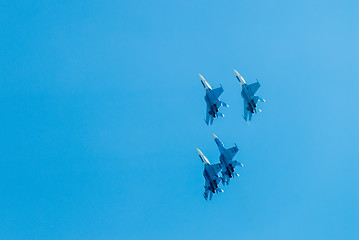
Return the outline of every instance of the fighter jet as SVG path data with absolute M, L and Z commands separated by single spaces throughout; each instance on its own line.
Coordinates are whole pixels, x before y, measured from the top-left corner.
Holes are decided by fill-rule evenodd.
M 220 184 L 221 178 L 217 175 L 220 170 L 221 170 L 221 166 L 219 163 L 215 164 L 211 164 L 208 160 L 198 148 L 197 147 L 197 151 L 202 162 L 204 167 L 203 175 L 205 179 L 205 184 L 204 186 L 205 190 L 203 194 L 204 198 L 207 200 L 209 195 L 209 200 L 211 200 L 213 195 L 213 193 L 223 192 L 223 190 L 218 187 L 219 182 Z
M 218 137 L 214 134 L 213 135 L 214 139 L 218 147 L 220 152 L 221 172 L 222 178 L 221 176 L 222 183 L 223 185 L 227 184 L 228 186 L 230 179 L 230 178 L 239 176 L 238 174 L 234 172 L 237 165 L 243 166 L 243 164 L 237 161 L 233 160 L 234 156 L 238 153 L 238 148 L 236 143 L 234 147 L 226 149 L 223 144 Z
M 220 106 L 229 107 L 227 104 L 219 100 L 219 97 L 223 92 L 224 91 L 222 86 L 218 88 L 212 89 L 212 88 L 209 84 L 203 77 L 200 73 L 199 76 L 204 87 L 205 88 L 206 94 L 204 98 L 206 102 L 207 106 L 206 111 L 206 117 L 205 121 L 207 125 L 213 123 L 214 118 L 219 117 L 224 117 L 224 115 L 223 114 L 218 112 Z
M 240 83 L 241 88 L 242 86 L 241 96 L 243 97 L 244 101 L 244 113 L 243 118 L 247 121 L 251 121 L 253 112 L 254 113 L 261 112 L 260 108 L 257 111 L 257 105 L 258 101 L 265 102 L 265 100 L 259 96 L 255 96 L 255 94 L 260 87 L 260 83 L 259 82 L 253 83 L 248 85 L 241 75 L 235 70 L 233 68 L 234 74 L 235 72 L 236 77 Z

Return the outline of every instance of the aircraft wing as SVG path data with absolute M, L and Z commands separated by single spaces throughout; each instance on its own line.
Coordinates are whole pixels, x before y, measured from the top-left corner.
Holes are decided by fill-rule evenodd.
M 218 174 L 218 173 L 221 169 L 221 164 L 219 163 L 215 164 L 211 164 L 210 167 L 213 171 L 214 174 Z
M 228 156 L 232 159 L 233 159 L 235 155 L 236 155 L 238 151 L 238 147 L 235 145 L 234 147 L 227 149 L 226 148 L 227 156 Z
M 215 98 L 218 99 L 223 92 L 224 91 L 222 85 L 221 87 L 213 89 L 212 92 Z
M 258 90 L 260 88 L 260 84 L 257 80 L 257 82 L 250 84 L 248 86 L 249 91 L 254 95 Z

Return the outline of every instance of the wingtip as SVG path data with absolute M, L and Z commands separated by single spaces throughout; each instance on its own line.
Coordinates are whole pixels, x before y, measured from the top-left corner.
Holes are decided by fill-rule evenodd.
M 233 68 L 234 73 L 236 76 L 236 77 L 240 83 L 241 87 L 243 84 L 247 84 L 246 83 L 243 77 L 234 69 Z
M 203 155 L 203 153 L 197 148 L 196 148 L 198 155 Z
M 212 135 L 214 139 L 219 138 L 214 134 L 212 134 Z

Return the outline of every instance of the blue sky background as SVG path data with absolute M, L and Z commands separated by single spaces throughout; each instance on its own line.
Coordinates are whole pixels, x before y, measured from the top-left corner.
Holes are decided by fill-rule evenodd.
M 308 0 L 286 1 L 282 0 L 204 1 L 72 1 L 59 2 L 37 1 L 1 1 L 0 6 L 0 182 L 0 239 L 222 239 L 359 239 L 359 110 L 359 1 Z M 236 143 L 240 150 L 236 159 L 246 164 L 239 171 L 240 177 L 224 188 L 225 192 L 206 202 L 203 198 L 203 166 L 194 148 L 199 147 L 212 163 L 217 162 L 219 154 L 212 137 L 213 132 L 229 147 Z M 262 85 L 258 93 L 267 100 L 249 126 L 241 117 L 243 109 L 239 85 L 231 71 L 236 68 L 249 83 L 258 78 Z M 214 88 L 222 84 L 225 91 L 221 98 L 231 106 L 224 110 L 225 119 L 216 119 L 213 126 L 207 127 L 203 121 L 205 114 L 204 92 L 197 73 L 202 74 Z

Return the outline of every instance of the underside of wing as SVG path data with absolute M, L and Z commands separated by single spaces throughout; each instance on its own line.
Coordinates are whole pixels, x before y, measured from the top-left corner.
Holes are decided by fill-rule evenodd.
M 214 173 L 217 174 L 218 174 L 218 173 L 221 169 L 221 165 L 222 164 L 219 163 L 211 165 L 211 169 L 212 168 Z
M 212 91 L 213 95 L 217 100 L 223 92 L 224 91 L 222 85 L 221 87 L 213 89 Z
M 236 155 L 238 151 L 238 147 L 236 146 L 234 146 L 234 147 L 226 149 L 226 155 L 231 159 L 233 159 L 235 155 Z
M 248 86 L 249 91 L 254 95 L 258 90 L 260 88 L 260 84 L 258 81 L 249 85 Z

